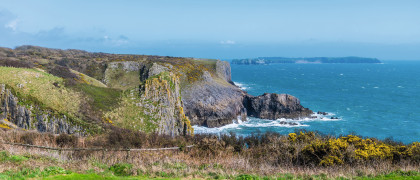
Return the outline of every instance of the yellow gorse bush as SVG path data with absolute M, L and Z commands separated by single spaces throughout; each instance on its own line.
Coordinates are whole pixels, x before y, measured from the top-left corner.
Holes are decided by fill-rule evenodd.
M 288 140 L 292 142 L 295 142 L 297 138 L 297 137 L 296 133 L 289 133 L 288 136 Z
M 412 146 L 407 147 L 403 153 L 405 153 L 403 154 L 410 157 L 415 156 L 420 159 L 420 142 L 415 142 L 410 145 Z
M 345 159 L 352 159 L 360 161 L 368 161 L 377 159 L 384 160 L 395 160 L 395 158 L 400 159 L 410 159 L 420 162 L 420 145 L 419 141 L 407 146 L 401 145 L 393 145 L 384 143 L 384 142 L 368 138 L 364 139 L 354 135 L 350 135 L 338 138 L 328 138 L 324 139 L 315 137 L 310 134 L 300 132 L 298 136 L 294 133 L 288 134 L 288 140 L 292 142 L 301 142 L 305 141 L 309 143 L 302 150 L 303 158 L 306 163 L 315 163 L 324 166 L 329 166 L 343 164 Z M 308 140 L 312 138 L 313 140 L 309 141 Z
M 361 141 L 362 139 L 360 137 L 353 135 L 349 135 L 347 136 L 339 138 L 342 139 L 346 141 L 350 144 L 353 144 Z
M 297 138 L 297 141 L 302 142 L 309 142 L 313 140 L 314 140 L 315 136 L 315 133 L 313 132 L 300 132 L 298 136 L 297 134 L 296 140 Z
M 12 129 L 11 128 L 8 124 L 0 123 L 0 128 L 8 129 Z M 8 122 L 10 122 L 6 119 L 3 119 L 3 121 Z
M 347 150 L 348 145 L 347 141 L 339 138 L 338 139 L 334 138 L 332 138 L 325 141 L 323 141 L 318 139 L 314 142 L 304 147 L 302 151 L 305 156 L 309 162 L 317 162 L 321 165 L 326 166 L 330 166 L 336 164 L 342 164 L 343 162 L 343 152 Z
M 393 150 L 394 148 L 388 145 L 384 144 L 379 144 L 375 142 L 369 141 L 368 142 L 369 139 L 365 140 L 363 140 L 358 144 L 358 148 L 355 150 L 356 158 L 359 159 L 363 159 L 365 160 L 378 158 L 383 159 L 392 159 L 393 157 Z
M 343 164 L 343 160 L 336 156 L 328 156 L 324 158 L 320 161 L 320 163 L 319 164 L 323 166 L 331 166 L 337 164 Z

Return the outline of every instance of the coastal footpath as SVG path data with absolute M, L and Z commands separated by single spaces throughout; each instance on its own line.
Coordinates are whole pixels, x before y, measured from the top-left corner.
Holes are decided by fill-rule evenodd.
M 147 133 L 151 132 L 173 136 L 193 134 L 192 125 L 197 125 L 211 127 L 217 127 L 232 123 L 239 117 L 243 120 L 248 116 L 267 119 L 289 118 L 294 119 L 309 117 L 313 112 L 302 106 L 297 98 L 287 94 L 273 94 L 267 93 L 260 96 L 253 96 L 242 90 L 232 82 L 229 62 L 219 60 L 140 55 L 130 55 L 99 53 L 92 53 L 80 50 L 68 50 L 52 49 L 34 46 L 21 46 L 14 49 L 0 48 L 0 117 L 2 125 L 10 128 L 31 129 L 42 132 L 61 133 L 85 135 L 101 133 L 113 128 L 128 129 Z

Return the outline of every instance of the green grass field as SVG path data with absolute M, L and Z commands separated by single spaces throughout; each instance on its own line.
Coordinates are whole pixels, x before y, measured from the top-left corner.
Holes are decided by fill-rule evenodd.
M 116 164 L 109 167 L 103 164 L 93 163 L 97 168 L 102 169 L 100 171 L 92 169 L 82 172 L 74 172 L 58 166 L 51 166 L 42 168 L 28 167 L 23 163 L 26 162 L 46 163 L 49 161 L 54 161 L 54 159 L 47 159 L 40 157 L 28 155 L 13 155 L 5 151 L 0 151 L 0 165 L 10 163 L 18 167 L 18 170 L 6 170 L 0 173 L 0 179 L 8 179 L 12 180 L 17 179 L 39 179 L 62 180 L 85 179 L 104 179 L 115 180 L 119 179 L 126 180 L 137 179 L 141 180 L 148 179 L 224 179 L 247 180 L 269 180 L 273 179 L 302 180 L 316 180 L 337 179 L 344 180 L 348 179 L 365 180 L 369 180 L 390 179 L 394 180 L 405 179 L 420 179 L 420 173 L 415 171 L 403 171 L 399 170 L 386 174 L 382 174 L 374 176 L 368 175 L 363 175 L 351 177 L 346 177 L 328 178 L 327 174 L 313 175 L 304 175 L 280 174 L 273 176 L 263 176 L 243 174 L 239 175 L 228 175 L 228 176 L 215 173 L 208 173 L 202 172 L 195 175 L 181 175 L 168 174 L 164 172 L 154 173 L 138 171 L 137 175 L 134 176 L 131 174 L 133 170 L 131 164 L 123 163 Z M 176 165 L 166 168 L 188 168 Z

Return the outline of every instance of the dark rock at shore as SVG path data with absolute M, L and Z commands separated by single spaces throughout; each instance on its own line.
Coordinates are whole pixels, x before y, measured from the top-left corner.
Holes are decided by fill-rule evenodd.
M 218 127 L 233 123 L 234 120 L 240 117 L 242 121 L 246 121 L 246 116 L 273 120 L 281 118 L 294 119 L 309 117 L 311 116 L 313 112 L 307 108 L 304 108 L 296 97 L 286 94 L 262 94 L 264 95 L 254 97 L 234 86 L 219 86 L 215 84 L 208 83 L 203 85 L 198 88 L 190 89 L 187 94 L 190 96 L 183 96 L 185 111 L 190 120 L 193 125 L 197 125 L 209 127 Z M 192 98 L 194 97 L 207 97 L 199 100 Z M 294 126 L 298 124 L 290 124 Z
M 278 124 L 286 125 L 295 126 L 299 125 L 299 124 L 295 122 L 290 122 L 282 121 Z
M 317 114 L 324 115 L 328 115 L 328 113 L 319 111 L 318 110 Z
M 304 108 L 300 103 L 299 99 L 293 96 L 286 94 L 280 94 L 267 93 L 256 97 L 249 95 L 244 98 L 244 105 L 247 110 L 248 116 L 256 117 L 264 119 L 273 119 L 271 120 L 282 118 L 296 119 L 299 118 L 310 117 L 313 112 L 307 108 Z
M 232 123 L 238 116 L 242 116 L 243 120 L 246 120 L 246 116 L 243 104 L 242 103 L 244 97 L 247 94 L 232 83 L 231 79 L 230 66 L 227 62 L 218 61 L 216 64 L 217 76 L 212 76 L 206 70 L 202 76 L 201 81 L 194 84 L 181 90 L 182 98 L 184 104 L 185 114 L 190 120 L 192 125 L 197 125 L 209 127 L 218 127 Z
M 184 103 L 185 114 L 190 120 L 192 125 L 197 125 L 209 127 L 218 127 L 233 123 L 239 116 L 242 121 L 246 121 L 246 116 L 272 120 L 281 118 L 296 119 L 300 118 L 311 117 L 312 111 L 302 106 L 297 98 L 293 96 L 285 94 L 265 94 L 255 97 L 242 90 L 231 81 L 230 67 L 228 63 L 219 61 L 216 65 L 218 70 L 217 77 L 212 77 L 206 72 L 203 73 L 202 81 L 194 84 L 186 88 L 182 89 L 182 99 Z
M 0 65 L 31 68 L 39 58 L 49 60 L 44 68 L 50 73 L 50 69 L 59 66 L 69 71 L 71 69 L 84 74 L 95 79 L 108 88 L 124 91 L 130 90 L 130 101 L 127 105 L 119 103 L 109 112 L 103 113 L 112 115 L 113 120 L 129 121 L 133 123 L 141 122 L 137 127 L 123 127 L 135 130 L 155 132 L 172 136 L 192 131 L 191 125 L 198 125 L 210 127 L 217 127 L 230 124 L 239 117 L 244 122 L 248 116 L 267 119 L 310 117 L 311 111 L 301 106 L 298 99 L 290 95 L 268 94 L 255 97 L 242 90 L 232 82 L 230 64 L 226 61 L 203 59 L 139 55 L 126 55 L 99 53 L 90 53 L 85 51 L 52 49 L 33 46 L 22 46 L 14 49 L 0 48 Z M 0 93 L 0 118 L 6 118 L 23 129 L 36 129 L 42 132 L 65 133 L 73 134 L 77 131 L 81 133 L 90 126 L 78 127 L 91 122 L 95 126 L 107 128 L 96 120 L 101 119 L 103 114 L 99 111 L 93 115 L 86 113 L 82 110 L 73 117 L 61 115 L 50 109 L 42 109 L 42 106 L 19 106 L 17 99 L 13 101 L 7 100 L 13 95 L 5 90 Z M 122 115 L 125 110 L 140 112 L 128 117 Z M 55 71 L 51 74 L 62 78 L 70 78 L 66 75 Z M 77 118 L 82 124 L 69 118 Z M 83 103 L 90 107 L 90 103 Z M 18 58 L 21 63 L 16 63 Z M 65 108 L 62 113 L 67 113 Z
M 217 127 L 225 125 L 232 123 L 234 119 L 241 115 L 241 111 L 244 107 L 243 108 L 242 100 L 245 94 L 238 88 L 232 85 L 223 85 L 213 82 L 206 82 L 196 86 L 182 90 L 182 96 L 184 104 L 186 117 L 188 117 L 193 125 L 197 125 L 211 127 Z

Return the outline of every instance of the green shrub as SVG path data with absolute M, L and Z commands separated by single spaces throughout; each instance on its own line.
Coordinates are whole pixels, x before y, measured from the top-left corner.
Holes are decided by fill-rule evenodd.
M 24 156 L 15 155 L 11 155 L 7 152 L 5 151 L 1 151 L 0 154 L 0 161 L 2 162 L 7 161 L 17 163 L 23 161 L 28 160 L 28 158 Z
M 44 177 L 60 174 L 69 174 L 72 172 L 70 171 L 62 169 L 64 168 L 52 166 L 50 167 L 48 167 L 44 169 L 41 173 L 42 176 Z
M 18 171 L 6 171 L 0 174 L 0 179 L 24 179 L 41 177 L 45 177 L 52 176 L 60 174 L 69 174 L 72 172 L 63 169 L 60 167 L 48 167 L 41 171 L 39 168 L 29 169 L 31 168 L 23 168 Z
M 240 175 L 235 178 L 237 180 L 259 180 L 260 178 L 256 176 L 245 174 L 241 175 Z
M 415 171 L 407 171 L 397 170 L 388 174 L 390 176 L 416 176 L 420 175 L 420 173 Z
M 118 163 L 113 165 L 108 169 L 114 173 L 114 175 L 119 176 L 128 176 L 132 174 L 131 169 L 132 171 L 132 164 L 124 163 Z

